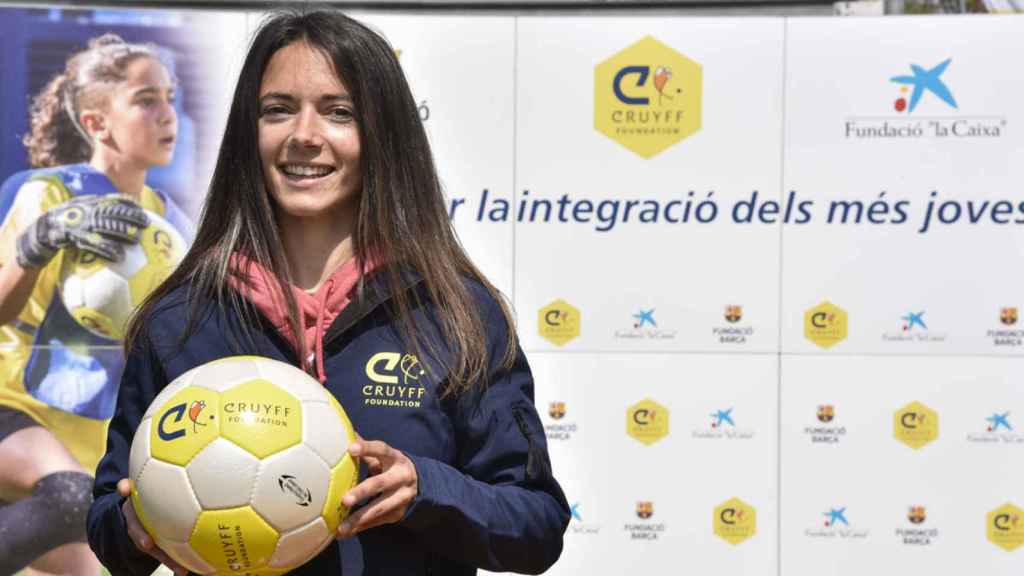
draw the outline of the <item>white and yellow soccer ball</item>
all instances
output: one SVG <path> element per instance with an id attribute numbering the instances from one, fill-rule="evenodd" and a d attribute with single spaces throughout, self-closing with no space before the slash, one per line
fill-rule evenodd
<path id="1" fill-rule="evenodd" d="M 140 232 L 138 244 L 125 245 L 125 257 L 120 262 L 109 262 L 85 250 L 69 249 L 60 273 L 59 290 L 64 305 L 78 324 L 94 334 L 113 340 L 122 340 L 129 316 L 157 286 L 170 275 L 183 258 L 187 250 L 186 242 L 170 223 L 157 214 L 147 211 L 150 224 Z"/>
<path id="2" fill-rule="evenodd" d="M 356 484 L 359 464 L 346 450 L 356 437 L 350 422 L 335 398 L 315 379 L 289 364 L 254 356 L 238 356 L 206 363 L 176 378 L 153 400 L 135 434 L 131 448 L 129 465 L 134 509 L 148 532 L 168 555 L 195 574 L 278 575 L 305 563 L 330 543 L 348 511 L 341 503 L 342 496 Z"/>

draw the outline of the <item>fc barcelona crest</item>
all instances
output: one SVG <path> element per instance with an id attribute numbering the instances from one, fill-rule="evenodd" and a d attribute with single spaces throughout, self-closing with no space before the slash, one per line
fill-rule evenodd
<path id="1" fill-rule="evenodd" d="M 1000 312 L 1000 320 L 1004 325 L 1011 326 L 1016 324 L 1018 319 L 1018 307 L 1003 307 Z"/>
<path id="2" fill-rule="evenodd" d="M 558 401 L 560 402 L 551 402 L 549 405 L 549 415 L 552 419 L 559 420 L 563 418 L 566 413 L 566 407 L 565 402 Z"/>
<path id="3" fill-rule="evenodd" d="M 916 524 L 922 524 L 926 519 L 926 512 L 925 507 L 921 506 L 914 506 L 910 508 L 908 514 L 908 519 L 911 523 Z"/>
<path id="4" fill-rule="evenodd" d="M 817 417 L 820 422 L 825 423 L 831 422 L 834 418 L 834 405 L 819 405 L 817 412 Z"/>
<path id="5" fill-rule="evenodd" d="M 739 322 L 742 318 L 742 306 L 736 305 L 727 305 L 725 308 L 725 319 L 730 323 L 735 323 Z"/>
<path id="6" fill-rule="evenodd" d="M 636 513 L 639 518 L 644 519 L 650 519 L 653 515 L 653 502 L 647 501 L 642 501 L 637 503 L 636 509 Z"/>

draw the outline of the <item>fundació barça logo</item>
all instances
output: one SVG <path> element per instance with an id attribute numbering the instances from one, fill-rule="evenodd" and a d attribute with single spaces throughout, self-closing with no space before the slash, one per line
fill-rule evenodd
<path id="1" fill-rule="evenodd" d="M 595 67 L 594 125 L 596 130 L 644 158 L 650 158 L 698 131 L 701 126 L 702 73 L 701 65 L 651 36 L 645 37 L 602 62 Z"/>

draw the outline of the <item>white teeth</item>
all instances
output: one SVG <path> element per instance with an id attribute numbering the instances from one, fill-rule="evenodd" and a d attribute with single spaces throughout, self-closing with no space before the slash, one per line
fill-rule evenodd
<path id="1" fill-rule="evenodd" d="M 312 177 L 318 177 L 325 176 L 334 170 L 330 167 L 318 166 L 290 165 L 285 165 L 281 168 L 284 173 L 291 176 Z"/>

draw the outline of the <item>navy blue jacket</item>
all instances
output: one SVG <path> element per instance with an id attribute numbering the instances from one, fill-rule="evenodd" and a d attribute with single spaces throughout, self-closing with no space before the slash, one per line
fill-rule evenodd
<path id="1" fill-rule="evenodd" d="M 370 529 L 344 541 L 335 541 L 318 556 L 291 574 L 363 576 L 472 575 L 479 568 L 499 572 L 541 573 L 558 559 L 570 513 L 564 494 L 552 474 L 543 428 L 533 403 L 533 379 L 521 349 L 511 369 L 501 368 L 500 361 L 506 341 L 506 325 L 498 304 L 478 285 L 470 284 L 487 330 L 491 377 L 488 386 L 459 396 L 440 394 L 447 382 L 435 361 L 425 360 L 426 373 L 403 372 L 405 351 L 388 308 L 386 291 L 370 281 L 367 289 L 344 308 L 326 332 L 324 343 L 326 385 L 345 409 L 356 431 L 367 440 L 381 440 L 408 455 L 417 470 L 419 491 L 401 522 Z M 212 302 L 201 312 L 196 329 L 182 342 L 189 307 L 180 288 L 159 302 L 127 360 L 115 414 L 110 424 L 107 452 L 98 468 L 92 507 L 87 518 L 88 542 L 112 575 L 150 575 L 158 563 L 137 549 L 128 536 L 115 483 L 128 475 L 129 445 L 144 412 L 161 389 L 186 370 L 216 359 L 239 354 L 255 354 L 299 365 L 294 349 L 263 319 L 249 342 L 239 336 L 239 318 L 229 309 L 220 313 Z M 414 311 L 415 326 L 444 353 L 431 306 L 425 303 Z M 409 290 L 424 292 L 421 285 L 414 282 Z"/>

